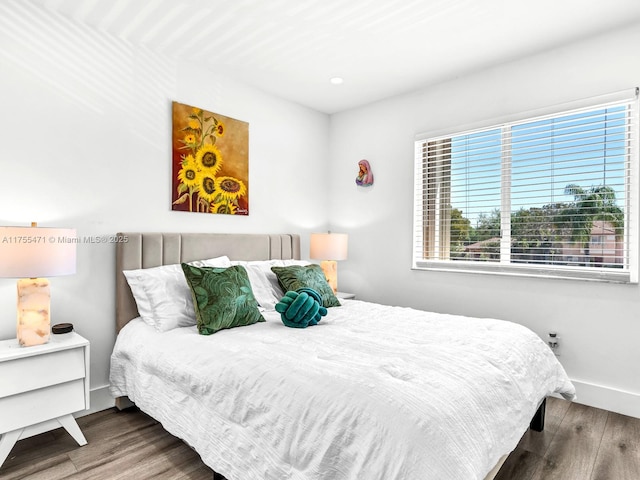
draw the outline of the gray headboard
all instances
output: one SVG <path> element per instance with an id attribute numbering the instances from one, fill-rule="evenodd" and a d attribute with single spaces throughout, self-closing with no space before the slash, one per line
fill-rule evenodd
<path id="1" fill-rule="evenodd" d="M 117 234 L 122 238 L 127 238 L 126 242 L 116 243 L 116 328 L 118 332 L 128 322 L 138 316 L 137 308 L 129 287 L 122 271 L 127 270 L 152 267 L 209 258 L 226 255 L 232 260 L 300 259 L 300 237 L 296 234 L 228 234 L 206 233 L 158 233 L 125 232 Z"/>

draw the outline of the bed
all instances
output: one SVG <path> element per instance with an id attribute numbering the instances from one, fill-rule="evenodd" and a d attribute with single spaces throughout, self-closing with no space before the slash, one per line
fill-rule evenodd
<path id="1" fill-rule="evenodd" d="M 576 393 L 561 365 L 543 341 L 531 331 L 513 322 L 446 315 L 355 300 L 340 300 L 341 306 L 331 307 L 317 325 L 306 328 L 286 328 L 272 304 L 260 308 L 264 322 L 219 331 L 212 335 L 199 335 L 194 324 L 159 330 L 142 319 L 127 276 L 122 273 L 224 257 L 235 264 L 242 260 L 249 271 L 258 265 L 301 265 L 299 235 L 162 233 L 119 233 L 128 241 L 117 244 L 116 264 L 116 326 L 118 335 L 111 359 L 110 388 L 120 407 L 132 402 L 197 451 L 206 464 L 229 480 L 450 479 L 490 479 L 533 421 L 542 428 L 545 397 L 554 394 L 572 400 Z M 271 277 L 261 286 L 251 277 L 251 286 L 263 296 Z M 170 292 L 157 288 L 163 298 L 171 297 Z"/>

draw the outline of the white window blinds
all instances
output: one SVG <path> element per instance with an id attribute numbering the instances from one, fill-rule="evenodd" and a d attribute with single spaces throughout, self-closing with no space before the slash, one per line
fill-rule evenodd
<path id="1" fill-rule="evenodd" d="M 625 99 L 454 134 L 420 138 L 416 143 L 413 268 L 428 268 L 637 282 L 638 230 L 638 104 L 637 93 Z"/>

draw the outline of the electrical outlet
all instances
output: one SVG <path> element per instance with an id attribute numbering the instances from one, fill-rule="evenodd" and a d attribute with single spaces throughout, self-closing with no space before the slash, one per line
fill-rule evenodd
<path id="1" fill-rule="evenodd" d="M 556 356 L 560 356 L 559 349 L 559 339 L 557 334 L 558 333 L 553 331 L 548 333 L 548 344 L 549 346 Z"/>

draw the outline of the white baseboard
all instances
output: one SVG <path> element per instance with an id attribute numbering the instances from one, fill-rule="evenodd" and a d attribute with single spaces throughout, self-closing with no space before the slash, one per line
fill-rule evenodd
<path id="1" fill-rule="evenodd" d="M 607 386 L 599 385 L 578 380 L 572 380 L 577 392 L 577 398 L 576 403 L 578 403 L 615 412 L 629 416 L 640 418 L 640 394 L 626 391 Z"/>
<path id="2" fill-rule="evenodd" d="M 109 384 L 101 387 L 95 388 L 90 390 L 90 408 L 86 410 L 74 414 L 74 417 L 80 417 L 94 413 L 111 408 L 115 407 L 115 400 L 109 392 Z"/>

